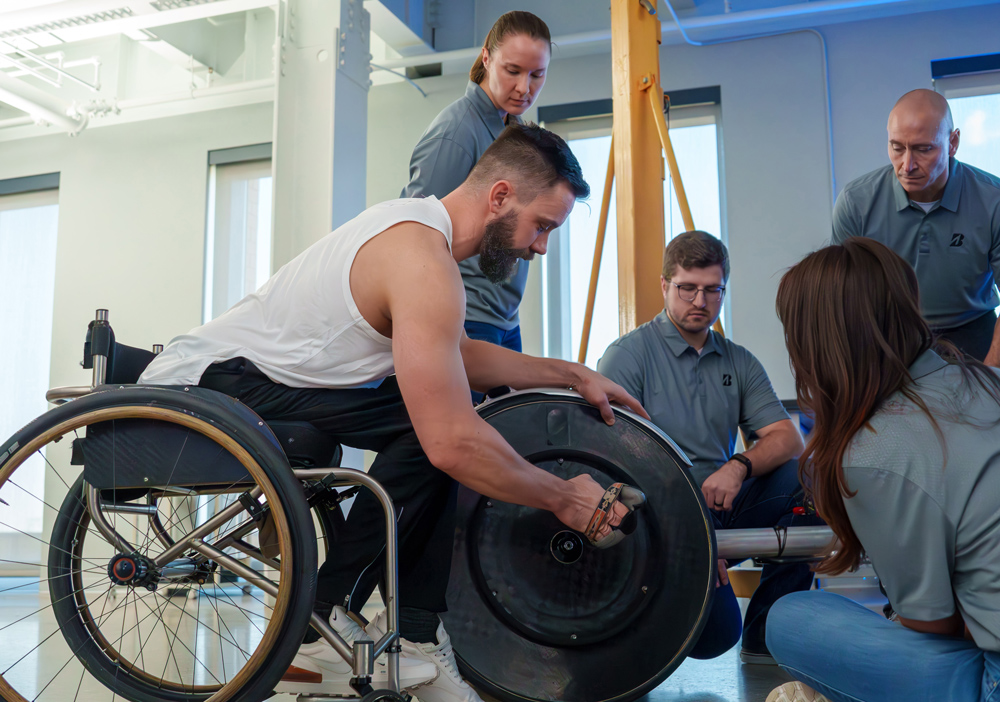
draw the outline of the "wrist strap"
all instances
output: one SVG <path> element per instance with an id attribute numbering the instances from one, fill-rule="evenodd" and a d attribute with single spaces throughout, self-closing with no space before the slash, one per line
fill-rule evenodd
<path id="1" fill-rule="evenodd" d="M 743 480 L 744 482 L 752 477 L 752 462 L 748 457 L 741 453 L 737 453 L 731 456 L 730 460 L 734 460 L 745 466 L 746 470 L 745 476 Z"/>

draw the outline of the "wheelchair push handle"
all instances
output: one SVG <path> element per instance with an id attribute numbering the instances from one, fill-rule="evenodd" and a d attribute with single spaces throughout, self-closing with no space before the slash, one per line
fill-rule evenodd
<path id="1" fill-rule="evenodd" d="M 106 378 L 107 361 L 114 343 L 114 334 L 109 322 L 108 309 L 98 309 L 94 320 L 90 322 L 84 346 L 83 369 L 93 369 L 93 377 L 92 386 L 96 387 L 104 383 Z"/>

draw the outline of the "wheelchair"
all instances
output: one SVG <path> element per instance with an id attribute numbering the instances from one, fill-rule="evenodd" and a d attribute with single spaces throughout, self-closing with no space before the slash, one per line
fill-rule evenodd
<path id="1" fill-rule="evenodd" d="M 0 591 L 0 698 L 6 700 L 89 699 L 108 694 L 137 702 L 254 702 L 268 698 L 289 666 L 309 626 L 314 627 L 353 668 L 352 693 L 366 702 L 403 700 L 398 683 L 397 541 L 392 501 L 379 484 L 363 472 L 339 466 L 341 447 L 305 422 L 264 421 L 238 400 L 203 388 L 142 386 L 134 384 L 156 353 L 116 343 L 105 309 L 88 327 L 83 366 L 94 371 L 91 386 L 53 388 L 46 398 L 57 405 L 0 446 L 0 565 L 18 577 Z M 327 555 L 329 537 L 344 525 L 341 502 L 360 488 L 373 490 L 386 514 L 385 583 L 388 631 L 380 641 L 355 641 L 351 647 L 313 612 L 318 560 Z M 370 686 L 376 657 L 387 653 L 388 689 L 375 690 Z"/>

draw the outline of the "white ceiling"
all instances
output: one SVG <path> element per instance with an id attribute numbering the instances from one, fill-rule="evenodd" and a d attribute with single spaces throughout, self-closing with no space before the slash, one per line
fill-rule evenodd
<path id="1" fill-rule="evenodd" d="M 193 110 L 272 99 L 276 0 L 0 0 L 0 140 L 40 133 L 32 123 L 41 119 L 69 132 L 89 115 L 91 125 L 159 116 L 166 110 Z M 365 0 L 372 17 L 374 63 L 400 72 L 408 65 L 442 63 L 445 71 L 464 70 L 495 17 L 506 11 L 528 6 L 547 21 L 563 56 L 608 50 L 610 36 L 608 0 Z M 992 0 L 672 0 L 679 18 L 691 39 L 702 41 L 988 3 Z M 658 5 L 666 43 L 684 41 L 662 0 Z M 29 114 L 10 105 L 25 106 L 25 96 L 41 99 L 37 90 L 49 95 L 48 109 Z M 380 70 L 372 75 L 375 83 L 399 79 L 395 75 Z M 57 122 L 51 110 L 70 111 L 70 125 Z"/>

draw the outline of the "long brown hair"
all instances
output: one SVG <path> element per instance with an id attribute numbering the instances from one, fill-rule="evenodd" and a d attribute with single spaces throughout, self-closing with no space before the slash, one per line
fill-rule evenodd
<path id="1" fill-rule="evenodd" d="M 520 34 L 526 35 L 533 39 L 539 39 L 548 43 L 551 51 L 551 38 L 549 30 L 545 22 L 535 15 L 526 11 L 512 11 L 506 13 L 497 19 L 484 41 L 483 47 L 490 55 L 508 36 Z M 481 84 L 486 76 L 486 70 L 482 58 L 481 51 L 470 70 L 470 79 L 473 83 Z"/>
<path id="2" fill-rule="evenodd" d="M 864 550 L 848 519 L 844 499 L 855 494 L 848 490 L 843 469 L 843 456 L 851 441 L 891 395 L 900 392 L 928 416 L 943 443 L 943 436 L 931 412 L 913 389 L 908 367 L 934 343 L 934 336 L 920 312 L 917 277 L 909 264 L 886 246 L 867 238 L 848 238 L 842 245 L 826 247 L 807 256 L 783 275 L 777 294 L 776 309 L 782 322 L 800 406 L 813 413 L 815 424 L 798 468 L 801 481 L 814 500 L 818 512 L 841 541 L 837 551 L 815 568 L 819 573 L 837 573 L 857 568 Z M 967 381 L 974 379 L 1000 402 L 1000 379 L 976 360 L 949 356 L 946 360 L 961 367 Z"/>

